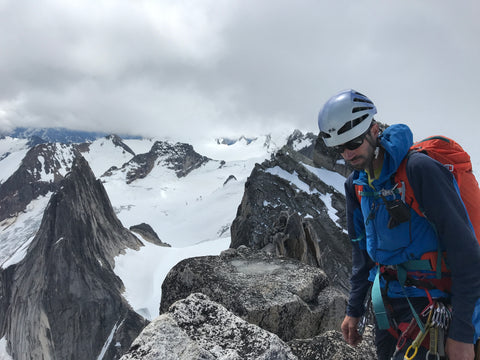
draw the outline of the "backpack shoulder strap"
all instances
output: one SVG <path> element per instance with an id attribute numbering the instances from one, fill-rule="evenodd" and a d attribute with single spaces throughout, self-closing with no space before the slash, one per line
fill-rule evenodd
<path id="1" fill-rule="evenodd" d="M 424 217 L 423 211 L 421 210 L 420 205 L 416 199 L 414 194 L 413 189 L 410 184 L 407 173 L 407 164 L 410 157 L 413 153 L 417 152 L 417 150 L 411 149 L 410 150 L 402 161 L 394 177 L 394 182 L 400 185 L 396 187 L 402 189 L 402 197 L 406 204 L 415 210 L 420 216 Z"/>

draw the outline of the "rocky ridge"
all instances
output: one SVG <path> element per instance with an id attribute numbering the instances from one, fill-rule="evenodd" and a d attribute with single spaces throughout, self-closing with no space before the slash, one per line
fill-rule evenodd
<path id="1" fill-rule="evenodd" d="M 193 147 L 189 144 L 181 143 L 172 144 L 165 141 L 156 141 L 149 152 L 144 154 L 138 154 L 122 167 L 122 170 L 126 170 L 126 182 L 131 184 L 134 180 L 145 178 L 151 172 L 155 165 L 160 165 L 174 171 L 178 177 L 183 177 L 209 160 L 207 157 L 201 155 L 194 151 Z M 116 169 L 111 169 L 111 171 Z"/>
<path id="2" fill-rule="evenodd" d="M 289 147 L 285 146 L 270 159 L 256 165 L 246 183 L 244 195 L 231 228 L 231 248 L 237 248 L 242 245 L 257 249 L 263 249 L 277 254 L 291 257 L 322 268 L 346 293 L 349 287 L 349 276 L 351 264 L 350 253 L 350 243 L 346 234 L 345 205 L 344 195 L 334 188 L 321 180 L 314 170 L 316 165 L 313 159 L 319 157 L 314 150 L 310 152 L 312 159 Z"/>
<path id="3" fill-rule="evenodd" d="M 14 216 L 19 212 L 23 211 L 32 200 L 47 193 L 57 191 L 59 183 L 70 169 L 74 158 L 79 154 L 73 145 L 55 144 L 41 144 L 29 149 L 20 166 L 0 187 L 0 221 Z"/>

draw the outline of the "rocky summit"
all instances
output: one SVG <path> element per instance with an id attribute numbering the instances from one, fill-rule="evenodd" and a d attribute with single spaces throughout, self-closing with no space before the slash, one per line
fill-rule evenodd
<path id="1" fill-rule="evenodd" d="M 197 292 L 207 295 L 250 323 L 255 324 L 278 335 L 282 339 L 287 341 L 297 337 L 302 338 L 312 337 L 321 332 L 339 327 L 339 319 L 345 312 L 346 297 L 339 291 L 329 286 L 329 282 L 325 273 L 317 267 L 309 266 L 292 259 L 279 257 L 242 246 L 236 250 L 227 250 L 217 257 L 203 257 L 187 259 L 176 265 L 169 273 L 162 286 L 162 298 L 160 312 L 165 312 L 174 302 Z"/>
<path id="2" fill-rule="evenodd" d="M 247 322 L 236 316 L 221 305 L 212 301 L 202 293 L 190 295 L 172 305 L 168 312 L 155 319 L 142 333 L 135 341 L 127 354 L 120 359 L 124 360 L 137 359 L 151 360 L 162 359 L 166 360 L 217 359 L 246 360 L 250 359 L 277 360 L 292 360 L 296 359 L 289 347 L 273 334 Z"/>
<path id="3" fill-rule="evenodd" d="M 338 330 L 340 322 L 343 318 L 346 304 L 346 296 L 330 285 L 326 274 L 320 269 L 291 259 L 279 257 L 242 246 L 236 250 L 230 249 L 218 257 L 206 257 L 187 259 L 175 266 L 169 273 L 163 284 L 162 290 L 161 315 L 145 328 L 122 359 L 211 359 L 254 360 L 301 359 L 305 360 L 328 359 L 375 359 L 370 328 L 365 337 L 364 343 L 356 349 L 350 347 L 342 340 Z"/>

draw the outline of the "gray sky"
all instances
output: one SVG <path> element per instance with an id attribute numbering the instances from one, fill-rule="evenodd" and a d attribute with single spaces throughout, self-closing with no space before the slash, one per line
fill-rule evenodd
<path id="1" fill-rule="evenodd" d="M 458 138 L 469 151 L 477 145 L 480 72 L 480 2 L 473 0 L 451 1 L 425 0 L 368 0 L 362 1 L 340 0 L 156 0 L 0 0 L 0 130 L 21 126 L 56 126 L 121 133 L 188 138 L 263 134 L 282 128 L 317 132 L 317 114 L 323 104 L 331 95 L 345 88 L 353 88 L 366 94 L 375 102 L 379 111 L 378 120 L 388 123 L 404 122 L 412 126 L 417 138 L 439 133 Z"/>

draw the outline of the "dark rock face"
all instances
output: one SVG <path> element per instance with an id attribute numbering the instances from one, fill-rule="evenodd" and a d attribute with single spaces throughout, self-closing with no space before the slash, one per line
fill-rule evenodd
<path id="1" fill-rule="evenodd" d="M 218 303 L 212 301 L 206 296 L 202 294 L 193 294 L 173 304 L 166 313 L 154 320 L 135 341 L 128 353 L 120 359 L 125 360 L 137 359 L 150 360 L 160 359 L 164 360 L 219 359 L 244 360 L 293 360 L 297 359 L 287 345 L 275 335 L 245 321 L 236 316 Z"/>
<path id="2" fill-rule="evenodd" d="M 160 313 L 164 313 L 175 301 L 185 298 L 192 293 L 200 292 L 206 295 L 212 300 L 221 304 L 230 311 L 252 324 L 274 333 L 285 341 L 295 338 L 308 338 L 330 329 L 338 329 L 345 312 L 346 297 L 339 291 L 330 287 L 326 275 L 321 269 L 309 266 L 295 260 L 277 257 L 263 252 L 241 247 L 236 250 L 231 249 L 225 252 L 219 257 L 212 256 L 187 259 L 176 265 L 168 274 L 162 286 L 162 295 Z"/>
<path id="3" fill-rule="evenodd" d="M 95 359 L 102 353 L 105 359 L 119 358 L 128 348 L 133 340 L 145 325 L 146 321 L 133 311 L 121 295 L 123 284 L 113 271 L 114 257 L 127 247 L 138 248 L 142 243 L 122 225 L 115 215 L 103 186 L 95 178 L 86 161 L 80 155 L 72 166 L 71 173 L 61 182 L 59 191 L 53 195 L 45 211 L 41 226 L 22 261 L 4 270 L 0 275 L 3 284 L 0 288 L 2 312 L 0 323 L 0 337 L 6 335 L 9 349 L 14 359 Z"/>
<path id="4" fill-rule="evenodd" d="M 225 181 L 223 184 L 225 186 L 228 182 L 233 181 L 237 181 L 236 177 L 234 175 L 230 175 Z"/>
<path id="5" fill-rule="evenodd" d="M 161 240 L 158 236 L 158 235 L 149 224 L 143 223 L 140 224 L 132 226 L 129 228 L 131 231 L 136 233 L 142 236 L 145 240 L 150 242 L 156 245 L 170 247 L 170 245 L 163 242 Z"/>
<path id="6" fill-rule="evenodd" d="M 178 177 L 183 177 L 209 160 L 207 157 L 202 156 L 195 151 L 191 145 L 182 143 L 177 143 L 173 145 L 167 142 L 161 141 L 156 141 L 149 152 L 145 154 L 141 154 L 137 155 L 122 167 L 127 169 L 127 183 L 130 183 L 138 179 L 145 178 L 152 170 L 156 164 L 163 166 L 174 171 Z"/>
<path id="7" fill-rule="evenodd" d="M 125 144 L 121 138 L 119 136 L 115 135 L 110 135 L 106 137 L 107 139 L 111 140 L 114 145 L 121 148 L 126 152 L 130 153 L 131 155 L 135 156 L 135 154 L 133 150 Z"/>
<path id="8" fill-rule="evenodd" d="M 317 137 L 317 138 L 314 142 L 314 148 L 311 154 L 315 166 L 324 168 L 332 171 L 336 171 L 346 177 L 350 174 L 352 170 L 345 163 L 341 155 L 336 152 L 330 148 L 327 147 L 322 139 Z"/>
<path id="9" fill-rule="evenodd" d="M 60 182 L 71 168 L 73 160 L 79 153 L 72 145 L 54 144 L 41 144 L 29 150 L 26 155 L 17 171 L 0 186 L 0 221 L 15 215 L 19 212 L 23 211 L 32 200 L 42 195 L 46 195 L 49 191 L 53 192 L 57 190 Z"/>
<path id="10" fill-rule="evenodd" d="M 346 234 L 345 201 L 344 195 L 322 181 L 308 166 L 313 166 L 312 160 L 289 147 L 285 147 L 271 159 L 256 165 L 246 183 L 244 196 L 231 227 L 231 249 L 244 245 L 256 249 L 264 249 L 280 255 L 291 257 L 312 265 L 320 266 L 338 286 L 347 292 L 349 287 L 349 277 L 351 265 L 351 245 Z M 331 217 L 332 208 L 339 219 L 335 222 Z M 302 184 L 304 188 L 299 188 L 295 183 Z"/>
<path id="11" fill-rule="evenodd" d="M 282 256 L 293 258 L 310 265 L 321 267 L 322 260 L 317 237 L 310 223 L 306 222 L 296 213 L 289 214 L 288 212 L 282 212 L 273 226 L 272 233 L 272 239 L 276 254 Z"/>
<path id="12" fill-rule="evenodd" d="M 311 133 L 304 134 L 299 130 L 297 129 L 288 137 L 286 145 L 287 147 L 295 150 L 304 156 L 308 158 L 313 158 L 314 147 L 317 137 L 315 134 Z"/>

